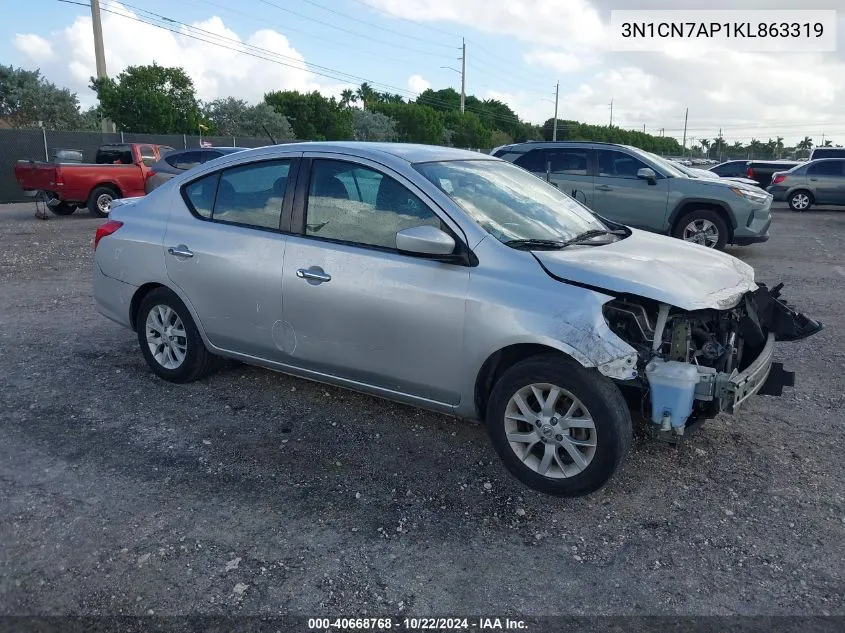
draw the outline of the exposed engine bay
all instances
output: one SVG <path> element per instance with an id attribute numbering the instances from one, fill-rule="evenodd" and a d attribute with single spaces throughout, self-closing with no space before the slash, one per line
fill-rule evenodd
<path id="1" fill-rule="evenodd" d="M 783 386 L 792 384 L 792 373 L 784 371 L 782 365 L 772 361 L 773 342 L 798 340 L 816 333 L 824 326 L 795 310 L 779 296 L 783 284 L 770 289 L 761 283 L 756 291 L 746 293 L 735 307 L 724 310 L 711 309 L 684 311 L 653 300 L 628 296 L 613 299 L 604 305 L 604 315 L 610 329 L 638 352 L 638 381 L 646 404 L 651 406 L 651 420 L 665 430 L 681 436 L 687 424 L 697 419 L 712 417 L 722 411 L 733 412 L 744 400 L 758 392 L 779 396 Z"/>

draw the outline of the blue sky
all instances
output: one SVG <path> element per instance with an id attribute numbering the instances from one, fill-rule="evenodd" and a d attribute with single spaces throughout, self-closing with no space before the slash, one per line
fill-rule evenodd
<path id="1" fill-rule="evenodd" d="M 560 118 L 606 125 L 612 99 L 615 125 L 682 138 L 685 108 L 690 108 L 688 143 L 717 136 L 719 128 L 728 142 L 782 135 L 788 144 L 809 134 L 819 144 L 823 137 L 845 144 L 845 83 L 845 17 L 840 0 L 810 0 L 812 8 L 838 8 L 839 50 L 832 53 L 757 53 L 719 51 L 703 54 L 693 46 L 679 46 L 668 52 L 619 53 L 609 50 L 610 10 L 631 7 L 630 0 L 232 0 L 129 0 L 121 10 L 114 0 L 100 0 L 102 7 L 148 17 L 141 9 L 202 29 L 215 41 L 244 50 L 242 42 L 298 68 L 284 66 L 150 27 L 112 13 L 103 14 L 108 71 L 112 76 L 129 64 L 182 65 L 192 77 L 202 99 L 233 95 L 255 102 L 267 91 L 277 89 L 317 90 L 333 95 L 361 80 L 339 77 L 337 71 L 379 83 L 376 88 L 409 96 L 426 86 L 460 88 L 459 74 L 441 66 L 459 67 L 461 35 L 467 39 L 467 92 L 483 98 L 496 97 L 507 103 L 522 117 L 539 124 L 553 115 L 554 83 L 560 81 Z M 50 0 L 7 3 L 0 27 L 0 58 L 5 64 L 41 69 L 51 81 L 76 91 L 85 106 L 94 102 L 86 83 L 95 70 L 89 8 Z M 793 9 L 794 0 L 637 0 L 641 9 L 692 8 Z M 314 73 L 301 69 L 307 63 Z"/>

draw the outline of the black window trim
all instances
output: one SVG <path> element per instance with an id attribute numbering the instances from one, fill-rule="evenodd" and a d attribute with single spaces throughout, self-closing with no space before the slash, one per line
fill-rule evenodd
<path id="1" fill-rule="evenodd" d="M 401 180 L 387 172 L 395 172 L 388 166 L 368 158 L 364 159 L 378 165 L 381 169 L 376 168 L 347 155 L 327 155 L 307 156 L 302 158 L 296 183 L 294 203 L 291 215 L 290 234 L 304 239 L 399 255 L 413 260 L 436 261 L 465 266 L 474 266 L 478 264 L 477 258 L 467 244 L 466 238 L 460 235 L 444 220 L 444 216 L 454 220 L 422 191 L 418 193 L 409 187 Z M 424 257 L 402 252 L 399 249 L 306 234 L 307 204 L 309 195 L 311 175 L 313 171 L 313 164 L 315 160 L 320 160 L 350 163 L 358 167 L 380 172 L 383 177 L 391 177 L 421 200 L 440 221 L 441 229 L 454 239 L 456 246 L 453 255 L 440 259 L 436 257 Z M 460 259 L 453 259 L 457 255 Z M 442 212 L 437 213 L 436 209 Z"/>
<path id="2" fill-rule="evenodd" d="M 298 179 L 301 157 L 297 155 L 288 157 L 284 156 L 265 157 L 257 160 L 229 165 L 220 169 L 204 173 L 184 183 L 180 188 L 180 194 L 186 206 L 193 217 L 201 221 L 230 226 L 235 226 L 278 234 L 290 234 L 290 216 L 293 203 L 295 187 L 289 186 L 292 181 L 298 184 Z M 280 162 L 289 160 L 291 164 L 288 174 L 288 183 L 286 187 L 280 217 L 279 228 L 257 226 L 252 224 L 215 219 L 213 215 L 214 207 L 216 203 L 220 177 L 224 172 L 236 169 L 268 162 Z M 186 191 L 189 186 L 210 176 L 216 176 L 214 197 L 212 203 L 212 217 L 206 218 L 197 212 Z"/>

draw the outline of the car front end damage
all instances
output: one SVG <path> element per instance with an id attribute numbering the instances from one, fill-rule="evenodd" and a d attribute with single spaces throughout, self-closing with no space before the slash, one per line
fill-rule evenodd
<path id="1" fill-rule="evenodd" d="M 757 284 L 756 290 L 745 292 L 732 307 L 692 310 L 683 310 L 658 301 L 623 294 L 604 304 L 603 311 L 609 328 L 638 352 L 637 377 L 627 385 L 639 388 L 644 411 L 650 408 L 650 419 L 659 433 L 676 438 L 698 422 L 724 412 L 735 413 L 747 399 L 756 394 L 781 395 L 783 387 L 793 385 L 794 375 L 774 360 L 775 342 L 801 340 L 820 331 L 822 324 L 794 310 L 780 295 L 782 284 L 770 289 L 765 284 Z"/>

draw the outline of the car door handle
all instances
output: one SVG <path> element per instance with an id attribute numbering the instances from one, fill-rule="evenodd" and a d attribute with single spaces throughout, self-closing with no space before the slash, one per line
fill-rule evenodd
<path id="1" fill-rule="evenodd" d="M 596 185 L 595 189 L 599 191 L 611 191 L 612 189 L 613 188 L 607 185 Z"/>
<path id="2" fill-rule="evenodd" d="M 331 281 L 331 276 L 321 270 L 314 270 L 298 269 L 296 272 L 296 276 L 302 279 L 319 282 L 320 283 Z"/>
<path id="3" fill-rule="evenodd" d="M 181 257 L 190 258 L 194 256 L 194 254 L 186 245 L 180 245 L 175 247 L 168 247 L 167 252 L 171 255 Z"/>
<path id="4" fill-rule="evenodd" d="M 810 181 L 816 181 L 819 179 L 817 178 L 809 178 Z"/>

